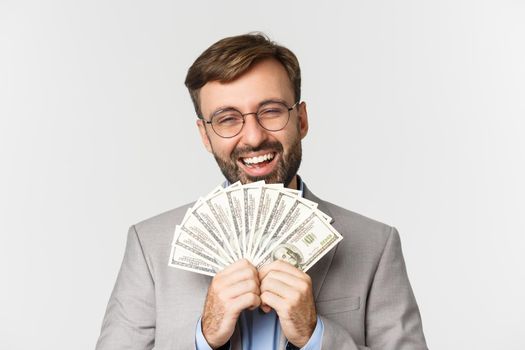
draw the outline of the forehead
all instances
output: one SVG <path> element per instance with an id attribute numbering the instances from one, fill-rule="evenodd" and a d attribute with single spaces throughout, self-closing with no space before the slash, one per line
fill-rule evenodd
<path id="1" fill-rule="evenodd" d="M 219 108 L 230 107 L 234 107 L 242 111 L 249 111 L 256 107 L 262 100 L 275 99 L 283 100 L 290 104 L 294 104 L 293 98 L 294 94 L 292 84 L 289 79 L 285 69 L 276 59 L 268 59 L 259 62 L 254 65 L 246 72 L 236 79 L 230 82 L 211 81 L 207 83 L 201 88 L 199 96 L 201 109 L 204 115 L 208 115 Z"/>

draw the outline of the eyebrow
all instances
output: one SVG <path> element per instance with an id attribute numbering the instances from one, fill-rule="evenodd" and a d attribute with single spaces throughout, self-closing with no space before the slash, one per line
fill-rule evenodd
<path id="1" fill-rule="evenodd" d="M 268 103 L 276 102 L 281 103 L 282 103 L 288 107 L 288 103 L 283 99 L 277 98 L 269 98 L 271 99 L 266 99 L 262 101 L 257 104 L 257 110 L 262 106 Z M 234 110 L 241 112 L 238 108 L 231 106 L 222 106 L 213 111 L 209 116 L 210 118 L 217 114 L 217 113 L 225 111 Z"/>

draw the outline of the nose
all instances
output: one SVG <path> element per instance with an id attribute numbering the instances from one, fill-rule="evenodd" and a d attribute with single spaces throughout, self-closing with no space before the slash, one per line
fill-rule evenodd
<path id="1" fill-rule="evenodd" d="M 248 146 L 255 147 L 261 144 L 266 139 L 268 135 L 266 130 L 258 123 L 256 113 L 250 113 L 245 115 L 245 119 L 243 128 L 242 133 L 242 142 Z"/>

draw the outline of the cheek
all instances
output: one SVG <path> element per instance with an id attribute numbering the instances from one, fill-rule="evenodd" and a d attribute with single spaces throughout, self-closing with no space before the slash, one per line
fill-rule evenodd
<path id="1" fill-rule="evenodd" d="M 298 133 L 294 130 L 290 132 L 288 132 L 279 139 L 279 141 L 282 145 L 285 153 L 287 154 L 290 153 L 292 146 L 297 142 L 297 138 L 300 137 Z"/>
<path id="2" fill-rule="evenodd" d="M 212 138 L 214 139 L 210 139 L 211 145 L 214 153 L 221 156 L 223 158 L 229 158 L 231 153 L 232 153 L 235 148 L 236 142 L 230 139 L 222 139 Z"/>

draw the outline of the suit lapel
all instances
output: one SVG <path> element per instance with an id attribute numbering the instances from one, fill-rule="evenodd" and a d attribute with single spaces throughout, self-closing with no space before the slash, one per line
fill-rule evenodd
<path id="1" fill-rule="evenodd" d="M 316 301 L 329 269 L 336 251 L 339 245 L 332 249 L 312 267 L 308 272 L 312 280 L 312 285 L 314 297 Z M 325 202 L 313 194 L 303 182 L 303 196 L 307 199 L 318 203 L 318 209 L 333 218 L 330 223 L 331 224 L 335 223 L 335 219 L 330 212 Z"/>

